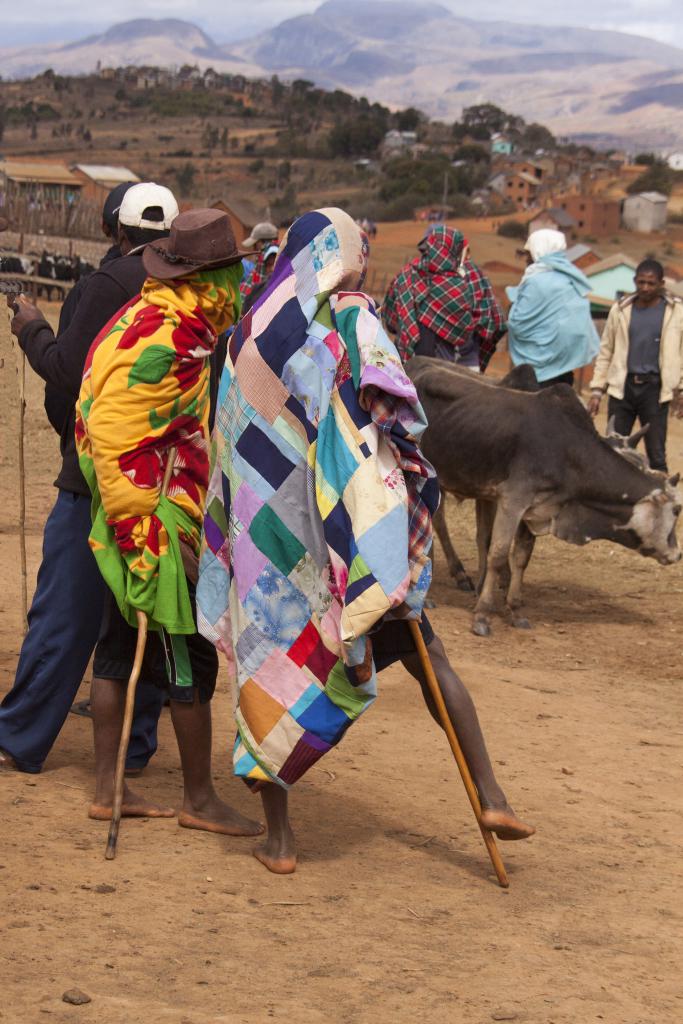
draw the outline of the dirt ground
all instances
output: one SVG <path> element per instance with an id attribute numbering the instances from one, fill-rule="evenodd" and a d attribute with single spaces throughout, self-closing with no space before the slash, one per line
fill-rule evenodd
<path id="1" fill-rule="evenodd" d="M 259 1024 L 270 1020 L 308 1024 L 405 1024 L 419 1020 L 465 1024 L 504 1020 L 544 1024 L 662 1024 L 682 1020 L 681 959 L 681 616 L 683 612 L 683 565 L 667 569 L 606 543 L 578 550 L 551 539 L 540 542 L 528 575 L 528 607 L 535 629 L 520 634 L 498 619 L 492 639 L 478 639 L 469 632 L 471 600 L 450 585 L 438 550 L 433 621 L 477 703 L 497 771 L 516 810 L 537 825 L 537 835 L 525 844 L 501 844 L 512 886 L 499 890 L 445 742 L 428 717 L 415 686 L 396 668 L 381 675 L 379 700 L 341 745 L 297 786 L 290 801 L 302 859 L 296 876 L 272 877 L 250 856 L 250 842 L 179 830 L 173 820 L 124 822 L 116 862 L 103 860 L 106 825 L 89 821 L 85 813 L 91 782 L 91 738 L 88 720 L 70 716 L 42 775 L 0 775 L 0 960 L 2 1024 L 143 1024 Z M 4 613 L 0 619 L 0 694 L 11 686 L 21 636 L 13 370 L 6 364 L 0 373 L 0 546 Z M 41 387 L 29 371 L 27 447 L 29 578 L 33 585 L 57 462 L 57 443 L 43 416 Z M 231 705 L 225 680 L 215 701 L 214 771 L 220 791 L 243 811 L 258 814 L 258 803 L 230 777 Z M 181 791 L 180 767 L 167 713 L 163 712 L 159 750 L 138 787 L 163 802 L 177 802 Z M 450 510 L 458 547 L 469 566 L 474 560 L 472 507 Z M 683 426 L 675 423 L 669 449 L 673 468 L 683 470 Z M 92 998 L 87 1006 L 66 1005 L 61 994 L 77 986 Z"/>

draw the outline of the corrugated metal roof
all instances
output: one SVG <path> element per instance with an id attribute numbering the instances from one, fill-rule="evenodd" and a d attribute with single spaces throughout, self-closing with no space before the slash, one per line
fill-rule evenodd
<path id="1" fill-rule="evenodd" d="M 513 172 L 509 177 L 516 177 L 521 179 L 528 183 L 536 186 L 540 185 L 540 180 L 529 174 L 528 172 L 521 171 L 519 172 Z"/>
<path id="2" fill-rule="evenodd" d="M 19 182 L 34 182 L 44 184 L 64 184 L 79 188 L 82 184 L 78 179 L 64 164 L 56 163 L 7 159 L 0 162 L 0 170 L 8 179 Z"/>
<path id="3" fill-rule="evenodd" d="M 668 203 L 668 199 L 667 196 L 662 194 L 655 191 L 648 192 L 639 193 L 637 197 L 646 199 L 651 202 L 656 203 L 662 203 L 660 202 Z"/>
<path id="4" fill-rule="evenodd" d="M 541 211 L 534 211 L 533 214 L 529 219 L 529 224 L 544 217 L 551 219 L 558 227 L 570 228 L 576 226 L 576 221 L 567 211 L 560 208 L 547 208 Z"/>
<path id="5" fill-rule="evenodd" d="M 585 268 L 583 271 L 586 276 L 590 278 L 604 271 L 610 270 L 623 265 L 635 271 L 638 262 L 633 258 L 623 253 L 617 253 Z"/>
<path id="6" fill-rule="evenodd" d="M 128 168 L 119 166 L 80 164 L 73 165 L 72 169 L 78 170 L 94 181 L 100 184 L 114 186 L 117 184 L 128 182 L 140 182 L 140 178 Z"/>
<path id="7" fill-rule="evenodd" d="M 572 262 L 593 251 L 591 247 L 585 244 L 579 243 L 567 249 L 564 255 Z"/>

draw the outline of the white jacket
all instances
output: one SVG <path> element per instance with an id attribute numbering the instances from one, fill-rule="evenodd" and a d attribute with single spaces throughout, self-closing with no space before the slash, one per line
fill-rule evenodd
<path id="1" fill-rule="evenodd" d="M 632 306 L 636 297 L 635 293 L 614 304 L 609 314 L 604 330 L 592 380 L 590 385 L 591 389 L 604 391 L 618 399 L 623 399 L 628 366 L 629 344 L 629 334 Z M 666 293 L 665 298 L 667 305 L 664 316 L 659 353 L 659 361 L 661 378 L 660 403 L 670 402 L 675 390 L 683 389 L 683 301 Z"/>

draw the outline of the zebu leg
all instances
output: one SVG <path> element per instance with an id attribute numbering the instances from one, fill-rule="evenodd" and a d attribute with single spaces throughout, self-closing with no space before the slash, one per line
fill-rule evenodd
<path id="1" fill-rule="evenodd" d="M 507 605 L 511 612 L 511 625 L 516 628 L 527 629 L 531 628 L 530 622 L 521 612 L 523 602 L 522 597 L 523 578 L 535 546 L 535 537 L 523 521 L 519 526 L 510 557 L 511 580 L 507 594 Z"/>
<path id="2" fill-rule="evenodd" d="M 433 518 L 433 525 L 445 555 L 450 575 L 454 577 L 458 588 L 467 592 L 474 592 L 474 586 L 455 550 L 450 538 L 445 516 L 445 506 L 446 494 L 442 493 L 441 503 Z"/>
<path id="3" fill-rule="evenodd" d="M 487 556 L 485 580 L 475 607 L 472 629 L 475 634 L 481 636 L 490 636 L 490 615 L 495 611 L 495 595 L 499 584 L 501 573 L 509 562 L 510 552 L 521 520 L 522 508 L 512 508 L 500 500 L 496 506 L 490 545 Z"/>
<path id="4" fill-rule="evenodd" d="M 487 558 L 490 546 L 496 506 L 494 502 L 477 499 L 475 504 L 476 508 L 476 530 L 479 564 L 478 570 L 479 574 L 476 590 L 477 595 L 481 594 L 485 582 Z"/>

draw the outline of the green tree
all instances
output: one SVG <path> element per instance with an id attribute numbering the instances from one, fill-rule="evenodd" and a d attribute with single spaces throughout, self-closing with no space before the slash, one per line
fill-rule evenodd
<path id="1" fill-rule="evenodd" d="M 522 241 L 527 239 L 528 233 L 528 226 L 521 222 L 513 220 L 505 220 L 499 226 L 497 232 L 500 236 L 514 239 Z"/>
<path id="2" fill-rule="evenodd" d="M 375 152 L 383 139 L 386 131 L 385 125 L 375 118 L 366 114 L 345 119 L 338 122 L 329 133 L 328 140 L 331 156 L 343 156 L 347 157 L 371 155 Z"/>
<path id="3" fill-rule="evenodd" d="M 396 126 L 399 131 L 417 131 L 420 125 L 425 118 L 421 111 L 413 107 L 410 107 L 397 112 L 395 119 Z"/>
<path id="4" fill-rule="evenodd" d="M 477 164 L 481 163 L 490 164 L 490 155 L 487 149 L 482 146 L 475 144 L 466 144 L 457 147 L 453 155 L 454 160 Z"/>
<path id="5" fill-rule="evenodd" d="M 668 196 L 672 192 L 675 176 L 673 171 L 661 160 L 651 166 L 628 186 L 627 190 L 628 194 L 637 194 L 643 192 L 654 191 Z"/>
<path id="6" fill-rule="evenodd" d="M 556 140 L 552 133 L 543 125 L 537 123 L 533 123 L 525 126 L 521 134 L 520 141 L 523 147 L 528 150 L 553 150 L 556 146 Z"/>
<path id="7" fill-rule="evenodd" d="M 634 163 L 637 165 L 648 166 L 652 166 L 662 162 L 660 157 L 659 157 L 653 152 L 641 152 L 635 156 Z"/>
<path id="8" fill-rule="evenodd" d="M 472 105 L 463 111 L 461 122 L 467 132 L 477 139 L 490 138 L 495 132 L 506 132 L 521 133 L 524 129 L 525 123 L 523 118 L 510 114 L 493 104 L 488 103 Z"/>
<path id="9" fill-rule="evenodd" d="M 180 169 L 176 170 L 175 175 L 179 191 L 182 196 L 186 196 L 191 194 L 193 189 L 197 170 L 196 166 L 188 160 Z"/>
<path id="10" fill-rule="evenodd" d="M 207 122 L 203 130 L 201 138 L 201 143 L 202 149 L 207 150 L 211 154 L 219 142 L 219 133 L 217 127 Z"/>

